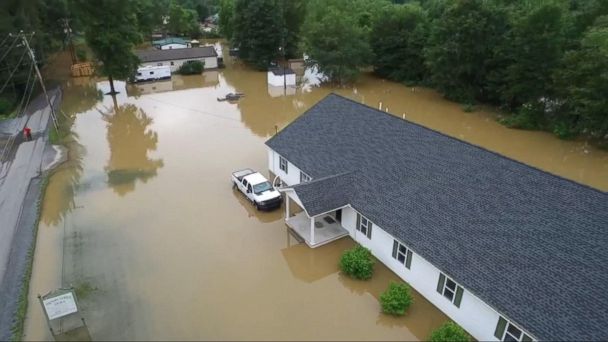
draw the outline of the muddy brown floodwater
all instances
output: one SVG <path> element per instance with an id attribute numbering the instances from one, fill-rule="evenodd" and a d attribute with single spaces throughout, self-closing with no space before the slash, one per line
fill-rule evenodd
<path id="1" fill-rule="evenodd" d="M 70 80 L 66 85 L 63 111 L 75 115 L 69 162 L 62 166 L 51 178 L 44 200 L 30 290 L 25 340 L 50 339 L 36 295 L 61 286 L 75 286 L 94 340 L 152 339 L 391 340 L 424 339 L 448 318 L 415 292 L 415 302 L 405 317 L 394 318 L 379 313 L 378 296 L 396 276 L 379 263 L 372 281 L 356 282 L 340 275 L 336 266 L 341 252 L 355 244 L 348 237 L 313 251 L 288 235 L 282 219 L 283 211 L 260 213 L 230 188 L 229 175 L 234 169 L 250 167 L 267 172 L 265 141 L 331 91 L 376 107 L 380 101 L 393 114 L 433 128 L 564 177 L 608 191 L 608 154 L 582 142 L 560 141 L 548 134 L 507 129 L 496 122 L 494 113 L 480 111 L 464 114 L 459 105 L 444 100 L 431 90 L 407 87 L 365 75 L 353 87 L 337 89 L 307 85 L 287 96 L 279 96 L 283 89 L 267 89 L 265 75 L 229 61 L 227 69 L 205 72 L 203 76 L 174 76 L 172 80 L 127 87 L 119 82 L 116 102 L 97 91 L 108 91 L 108 82 L 85 79 Z M 235 104 L 215 100 L 230 92 L 243 92 L 247 96 Z"/>

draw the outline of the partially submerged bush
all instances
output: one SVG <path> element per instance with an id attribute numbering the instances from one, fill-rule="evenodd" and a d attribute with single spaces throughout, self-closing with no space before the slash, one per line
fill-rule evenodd
<path id="1" fill-rule="evenodd" d="M 342 271 L 343 272 L 353 278 L 361 280 L 366 280 L 372 278 L 374 261 L 371 252 L 367 249 L 361 246 L 358 246 L 344 252 L 340 260 L 339 266 Z"/>
<path id="2" fill-rule="evenodd" d="M 396 315 L 400 316 L 405 314 L 406 310 L 409 308 L 413 301 L 410 288 L 407 284 L 402 284 L 391 282 L 389 286 L 385 292 L 381 294 L 380 299 L 381 306 L 383 312 L 387 314 Z"/>
<path id="3" fill-rule="evenodd" d="M 435 342 L 453 341 L 456 342 L 470 342 L 471 340 L 470 336 L 466 333 L 464 329 L 455 323 L 450 321 L 444 324 L 433 332 L 430 337 L 430 341 Z"/>
<path id="4" fill-rule="evenodd" d="M 178 73 L 183 75 L 187 75 L 200 74 L 203 72 L 204 68 L 204 62 L 200 61 L 187 61 L 178 69 Z"/>
<path id="5" fill-rule="evenodd" d="M 7 115 L 9 114 L 11 110 L 13 105 L 12 104 L 8 99 L 1 97 L 0 98 L 0 116 Z"/>

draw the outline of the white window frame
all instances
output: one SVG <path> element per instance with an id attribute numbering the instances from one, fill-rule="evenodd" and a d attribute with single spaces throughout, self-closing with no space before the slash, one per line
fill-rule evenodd
<path id="1" fill-rule="evenodd" d="M 524 341 L 524 336 L 528 336 L 528 340 L 532 340 L 532 339 L 529 335 L 524 332 L 524 330 L 520 328 L 511 322 L 507 320 L 507 324 L 505 328 L 505 330 L 501 339 L 501 341 L 507 341 L 504 339 L 508 336 L 507 335 L 513 339 L 514 340 L 519 342 Z M 519 330 L 520 334 L 519 338 L 515 337 L 509 330 L 510 327 L 514 327 L 512 328 Z"/>
<path id="2" fill-rule="evenodd" d="M 358 224 L 356 228 L 356 230 L 360 232 L 366 236 L 367 238 L 371 240 L 373 223 L 368 219 L 364 216 L 359 213 L 358 212 L 359 217 Z"/>
<path id="3" fill-rule="evenodd" d="M 281 170 L 287 174 L 288 174 L 288 162 L 284 157 L 280 156 L 279 157 L 279 166 L 280 170 Z"/>
<path id="4" fill-rule="evenodd" d="M 452 303 L 454 303 L 456 297 L 456 293 L 458 289 L 459 285 L 449 277 L 448 276 L 444 274 L 445 275 L 445 279 L 441 295 Z M 453 289 L 448 286 L 448 282 L 450 282 L 454 284 L 454 288 Z M 446 297 L 446 292 L 451 293 L 452 295 L 451 300 L 447 295 Z"/>
<path id="5" fill-rule="evenodd" d="M 311 177 L 307 175 L 307 174 L 300 170 L 300 183 L 302 183 L 309 182 L 311 179 Z"/>
<path id="6" fill-rule="evenodd" d="M 395 238 L 393 244 L 396 244 L 396 249 L 393 256 L 392 257 L 408 269 L 411 269 L 411 261 L 413 257 L 413 252 L 404 244 L 400 241 L 396 239 Z M 407 263 L 408 259 L 408 255 L 409 253 L 410 266 L 408 267 Z M 400 257 L 404 258 L 402 259 L 404 260 L 400 260 Z"/>

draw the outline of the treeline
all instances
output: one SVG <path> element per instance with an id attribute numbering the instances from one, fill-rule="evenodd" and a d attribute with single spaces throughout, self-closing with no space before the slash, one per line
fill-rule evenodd
<path id="1" fill-rule="evenodd" d="M 466 104 L 484 103 L 500 107 L 510 114 L 502 121 L 511 127 L 548 130 L 563 138 L 585 135 L 593 138 L 601 144 L 608 145 L 608 0 L 547 0 L 529 1 L 507 0 L 422 0 L 417 2 L 378 0 L 310 0 L 305 2 L 277 0 L 220 0 L 220 31 L 240 48 L 243 59 L 259 68 L 267 67 L 270 62 L 281 57 L 283 46 L 289 46 L 288 58 L 306 53 L 333 82 L 342 83 L 352 82 L 364 68 L 371 67 L 377 75 L 396 81 L 433 87 L 450 99 Z M 298 7 L 296 13 L 288 12 L 293 5 Z"/>
<path id="2" fill-rule="evenodd" d="M 32 85 L 31 59 L 23 54 L 25 50 L 20 41 L 8 36 L 9 33 L 17 34 L 21 31 L 27 34 L 35 32 L 29 41 L 41 68 L 45 64 L 49 55 L 67 47 L 66 20 L 76 38 L 84 38 L 94 53 L 97 60 L 102 62 L 98 69 L 106 75 L 124 79 L 132 75 L 139 62 L 132 52 L 134 47 L 148 39 L 154 31 L 197 38 L 201 35 L 199 23 L 218 11 L 218 0 L 26 0 L 3 0 L 0 6 L 0 118 L 16 112 Z"/>
<path id="3" fill-rule="evenodd" d="M 65 36 L 61 19 L 66 18 L 67 8 L 65 0 L 30 1 L 14 0 L 3 0 L 0 6 L 0 119 L 12 113 L 19 104 L 25 92 L 32 88 L 32 80 L 27 81 L 30 75 L 31 63 L 29 56 L 24 55 L 25 49 L 20 39 L 14 36 L 10 38 L 9 33 L 18 34 L 22 31 L 27 34 L 37 32 L 32 37 L 28 35 L 29 43 L 36 54 L 36 58 L 40 64 L 44 64 L 49 54 L 63 47 L 63 40 Z"/>

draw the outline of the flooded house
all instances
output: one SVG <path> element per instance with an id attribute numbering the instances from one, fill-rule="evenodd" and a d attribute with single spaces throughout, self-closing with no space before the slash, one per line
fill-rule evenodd
<path id="1" fill-rule="evenodd" d="M 199 61 L 204 62 L 204 69 L 214 69 L 218 67 L 218 55 L 215 48 L 212 46 L 206 46 L 197 48 L 177 49 L 153 50 L 141 50 L 135 51 L 141 62 L 140 68 L 155 66 L 170 66 L 171 72 L 177 71 L 182 64 L 188 61 Z"/>
<path id="2" fill-rule="evenodd" d="M 270 68 L 267 73 L 267 82 L 269 86 L 278 87 L 296 87 L 296 74 L 294 70 L 287 68 L 275 67 L 277 68 Z"/>
<path id="3" fill-rule="evenodd" d="M 337 95 L 332 94 L 322 100 L 266 142 L 268 149 L 268 166 L 272 178 L 278 178 L 286 198 L 286 224 L 302 238 L 308 246 L 314 248 L 347 236 L 372 251 L 373 255 L 479 341 L 600 340 L 608 338 L 608 293 L 604 290 L 608 280 L 608 194 L 543 171 L 482 148 Z"/>
<path id="4" fill-rule="evenodd" d="M 160 50 L 179 49 L 189 48 L 192 47 L 191 42 L 185 39 L 177 37 L 169 37 L 153 41 L 152 44 L 155 48 Z"/>

